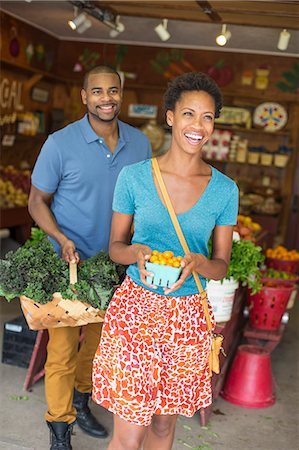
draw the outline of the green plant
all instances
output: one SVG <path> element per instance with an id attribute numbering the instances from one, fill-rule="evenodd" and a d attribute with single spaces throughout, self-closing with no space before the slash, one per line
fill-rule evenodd
<path id="1" fill-rule="evenodd" d="M 260 266 L 264 261 L 264 257 L 261 247 L 248 240 L 238 240 L 240 241 L 234 240 L 232 244 L 232 249 L 230 262 L 227 274 L 225 278 L 228 279 L 232 278 L 236 281 L 240 282 L 241 286 L 246 286 L 251 289 L 253 294 L 259 291 L 262 287 Z M 209 246 L 209 253 L 212 254 L 212 242 L 210 239 Z"/>
<path id="2" fill-rule="evenodd" d="M 90 304 L 95 308 L 106 309 L 114 291 L 116 285 L 120 284 L 125 274 L 125 267 L 111 261 L 108 254 L 102 251 L 89 259 L 85 260 L 83 264 L 78 266 L 78 281 L 74 286 L 70 286 L 68 264 L 57 255 L 52 245 L 43 232 L 37 228 L 32 228 L 32 238 L 14 252 L 8 252 L 4 259 L 0 260 L 0 296 L 4 297 L 9 301 L 16 297 L 23 295 L 42 304 L 50 302 L 53 298 L 53 293 L 58 292 L 66 299 L 78 299 Z"/>
<path id="3" fill-rule="evenodd" d="M 251 289 L 253 294 L 257 292 L 262 288 L 260 266 L 264 261 L 264 257 L 261 247 L 248 240 L 242 240 L 237 241 L 233 240 L 232 249 L 230 262 L 226 278 L 233 278 L 241 283 L 242 286 L 246 286 Z"/>

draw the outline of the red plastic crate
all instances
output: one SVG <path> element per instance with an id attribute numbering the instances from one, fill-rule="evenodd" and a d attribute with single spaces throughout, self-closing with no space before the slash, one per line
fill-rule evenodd
<path id="1" fill-rule="evenodd" d="M 265 262 L 267 266 L 279 271 L 284 271 L 290 273 L 296 274 L 299 273 L 299 260 L 285 260 L 274 258 L 267 257 Z"/>

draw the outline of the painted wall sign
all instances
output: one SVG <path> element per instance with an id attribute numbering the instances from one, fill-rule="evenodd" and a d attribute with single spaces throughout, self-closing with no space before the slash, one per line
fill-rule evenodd
<path id="1" fill-rule="evenodd" d="M 0 84 L 0 106 L 4 109 L 21 111 L 24 108 L 21 102 L 22 90 L 22 82 L 16 80 L 12 80 L 12 81 L 7 78 L 3 78 Z"/>

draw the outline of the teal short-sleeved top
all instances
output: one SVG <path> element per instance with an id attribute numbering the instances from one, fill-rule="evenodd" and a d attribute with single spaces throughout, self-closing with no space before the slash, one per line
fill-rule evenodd
<path id="1" fill-rule="evenodd" d="M 176 255 L 185 255 L 172 223 L 167 209 L 163 204 L 157 192 L 152 173 L 152 163 L 149 159 L 122 169 L 118 178 L 114 194 L 113 211 L 121 213 L 134 215 L 134 232 L 132 243 L 141 243 L 159 251 L 171 250 Z M 238 189 L 236 183 L 213 167 L 212 168 L 212 176 L 204 192 L 194 206 L 187 211 L 177 216 L 181 227 L 191 252 L 208 255 L 208 241 L 215 226 L 236 224 L 238 211 Z M 198 292 L 193 276 L 189 276 L 181 288 L 171 294 L 173 296 L 181 296 L 190 295 Z M 148 289 L 140 280 L 137 264 L 131 264 L 127 271 L 128 275 L 138 284 Z M 165 295 L 163 289 L 159 287 L 153 291 Z M 206 278 L 200 277 L 204 289 L 206 285 Z"/>

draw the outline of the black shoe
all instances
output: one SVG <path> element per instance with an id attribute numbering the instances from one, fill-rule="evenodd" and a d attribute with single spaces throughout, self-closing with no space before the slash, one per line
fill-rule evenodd
<path id="1" fill-rule="evenodd" d="M 71 435 L 73 427 L 73 424 L 69 424 L 65 422 L 48 422 L 47 420 L 47 424 L 50 430 L 50 446 L 51 444 L 50 450 L 72 450 L 71 441 Z"/>
<path id="2" fill-rule="evenodd" d="M 90 397 L 90 393 L 82 393 L 74 389 L 74 393 L 73 404 L 77 411 L 77 423 L 82 430 L 89 435 L 94 437 L 101 438 L 107 438 L 108 434 L 107 430 L 101 425 L 93 415 L 90 410 L 88 403 Z"/>

